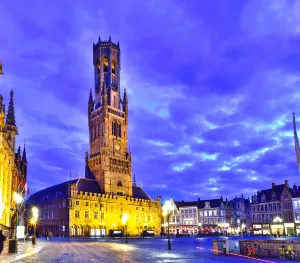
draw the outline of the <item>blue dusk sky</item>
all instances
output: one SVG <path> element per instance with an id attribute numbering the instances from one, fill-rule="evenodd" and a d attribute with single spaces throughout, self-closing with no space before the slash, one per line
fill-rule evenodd
<path id="1" fill-rule="evenodd" d="M 16 119 L 19 130 L 18 143 L 21 147 L 26 139 L 28 166 L 28 181 L 31 194 L 46 187 L 69 180 L 71 171 L 73 179 L 84 175 L 84 155 L 88 148 L 87 102 L 90 88 L 94 88 L 93 81 L 92 44 L 100 37 L 107 40 L 110 34 L 114 42 L 120 41 L 122 66 L 121 77 L 121 90 L 127 88 L 129 95 L 129 133 L 130 149 L 133 155 L 133 168 L 137 181 L 153 198 L 160 194 L 165 199 L 171 197 L 176 200 L 189 200 L 225 197 L 231 198 L 237 195 L 252 196 L 257 190 L 269 188 L 272 182 L 282 184 L 286 178 L 291 185 L 300 183 L 296 162 L 293 137 L 292 112 L 296 112 L 297 123 L 300 129 L 300 1 L 287 0 L 253 1 L 232 0 L 194 1 L 171 0 L 79 1 L 2 0 L 0 11 L 0 57 L 5 75 L 0 77 L 0 92 L 8 103 L 10 90 L 14 88 L 15 96 Z"/>

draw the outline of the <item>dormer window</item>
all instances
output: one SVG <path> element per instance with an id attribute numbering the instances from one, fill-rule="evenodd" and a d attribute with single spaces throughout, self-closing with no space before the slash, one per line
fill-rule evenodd
<path id="1" fill-rule="evenodd" d="M 272 200 L 275 201 L 276 201 L 276 195 L 274 193 L 272 196 Z"/>
<path id="2" fill-rule="evenodd" d="M 266 202 L 266 198 L 265 195 L 262 195 L 261 200 L 261 202 Z"/>
<path id="3" fill-rule="evenodd" d="M 210 208 L 210 202 L 205 202 L 205 208 Z"/>

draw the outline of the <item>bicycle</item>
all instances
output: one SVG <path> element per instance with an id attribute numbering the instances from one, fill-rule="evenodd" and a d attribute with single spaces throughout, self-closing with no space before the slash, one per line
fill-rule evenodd
<path id="1" fill-rule="evenodd" d="M 290 247 L 292 246 L 288 245 L 288 249 L 285 249 L 285 246 L 283 246 L 280 248 L 278 248 L 279 252 L 279 258 L 281 261 L 288 260 L 295 260 L 296 256 L 295 255 L 295 251 Z"/>

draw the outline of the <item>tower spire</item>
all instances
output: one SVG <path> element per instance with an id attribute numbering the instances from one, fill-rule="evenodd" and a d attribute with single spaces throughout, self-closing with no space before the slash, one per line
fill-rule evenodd
<path id="1" fill-rule="evenodd" d="M 2 67 L 3 67 L 3 65 L 1 61 L 0 62 L 0 75 L 4 75 Z"/>
<path id="2" fill-rule="evenodd" d="M 133 186 L 136 186 L 136 182 L 135 173 L 134 175 Z"/>
<path id="3" fill-rule="evenodd" d="M 295 113 L 293 113 L 293 122 L 294 136 L 294 140 L 295 146 L 296 158 L 297 164 L 299 171 L 299 175 L 300 173 L 300 151 L 299 142 L 297 134 L 296 125 L 295 117 Z"/>
<path id="4" fill-rule="evenodd" d="M 14 107 L 14 103 L 13 98 L 14 94 L 13 90 L 11 90 L 10 95 L 10 100 L 8 110 L 7 118 L 6 120 L 6 124 L 13 126 L 16 126 L 15 116 Z"/>
<path id="5" fill-rule="evenodd" d="M 21 170 L 26 180 L 27 176 L 27 163 L 28 165 L 26 154 L 25 139 L 24 141 L 24 147 L 22 156 L 21 165 Z"/>
<path id="6" fill-rule="evenodd" d="M 92 94 L 92 90 L 90 89 L 88 104 L 88 118 L 90 118 L 90 115 L 94 108 L 94 103 Z"/>
<path id="7" fill-rule="evenodd" d="M 1 128 L 4 124 L 5 114 L 5 106 L 3 102 L 3 97 L 4 96 L 0 95 L 0 126 Z"/>
<path id="8" fill-rule="evenodd" d="M 22 157 L 22 162 L 26 162 L 27 164 L 26 150 L 25 143 L 25 139 L 24 142 L 24 147 Z"/>

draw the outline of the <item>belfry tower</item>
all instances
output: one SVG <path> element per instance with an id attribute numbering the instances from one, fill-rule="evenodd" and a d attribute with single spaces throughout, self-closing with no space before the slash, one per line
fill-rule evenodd
<path id="1" fill-rule="evenodd" d="M 121 68 L 120 57 L 120 45 L 112 42 L 110 37 L 108 41 L 101 41 L 100 36 L 98 42 L 93 44 L 93 58 L 95 87 L 94 92 L 95 100 L 91 89 L 88 102 L 88 115 L 90 154 L 86 153 L 86 178 L 92 178 L 97 180 L 102 192 L 120 195 L 127 195 L 132 196 L 132 181 L 131 154 L 128 150 L 128 99 L 125 89 L 123 97 L 121 99 L 120 86 L 120 72 Z"/>

